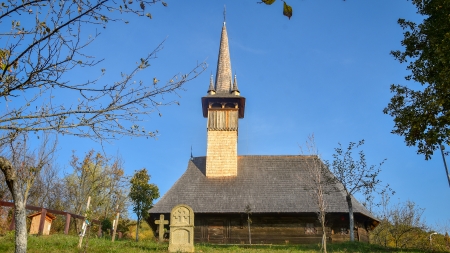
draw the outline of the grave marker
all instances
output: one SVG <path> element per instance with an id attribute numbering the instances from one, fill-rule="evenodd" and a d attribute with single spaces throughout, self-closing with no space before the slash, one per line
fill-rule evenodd
<path id="1" fill-rule="evenodd" d="M 194 247 L 193 242 L 194 238 L 193 234 L 194 224 L 194 214 L 192 208 L 184 204 L 181 204 L 174 207 L 171 212 L 170 221 L 170 228 L 169 249 L 168 247 L 169 252 L 194 252 Z"/>
<path id="2" fill-rule="evenodd" d="M 164 242 L 163 241 L 164 229 L 164 225 L 167 224 L 169 224 L 169 222 L 168 220 L 164 220 L 164 215 L 162 214 L 160 214 L 160 218 L 159 220 L 155 220 L 155 224 L 160 225 L 158 226 L 159 234 L 159 238 L 158 243 Z"/>

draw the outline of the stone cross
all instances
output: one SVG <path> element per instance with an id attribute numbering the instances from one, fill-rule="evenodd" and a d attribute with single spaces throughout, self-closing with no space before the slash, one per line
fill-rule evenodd
<path id="1" fill-rule="evenodd" d="M 160 218 L 159 220 L 155 220 L 155 224 L 158 224 L 159 226 L 159 238 L 158 242 L 160 243 L 163 242 L 164 238 L 163 239 L 164 231 L 164 226 L 165 224 L 169 224 L 169 222 L 168 220 L 164 220 L 164 215 L 162 214 L 160 214 Z"/>
<path id="2" fill-rule="evenodd" d="M 189 218 L 189 216 L 190 215 L 186 214 L 186 210 L 180 209 L 178 209 L 174 215 L 173 214 L 175 221 L 176 219 L 178 224 L 184 223 L 187 223 Z"/>

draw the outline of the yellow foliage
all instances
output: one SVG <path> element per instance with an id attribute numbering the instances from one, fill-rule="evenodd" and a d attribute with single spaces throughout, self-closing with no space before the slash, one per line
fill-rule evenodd
<path id="1" fill-rule="evenodd" d="M 154 235 L 152 230 L 148 224 L 144 221 L 142 222 L 141 222 L 139 230 L 139 240 L 154 240 Z M 136 224 L 132 225 L 130 225 L 129 228 L 128 237 L 132 238 L 130 239 L 135 239 L 136 237 Z"/>

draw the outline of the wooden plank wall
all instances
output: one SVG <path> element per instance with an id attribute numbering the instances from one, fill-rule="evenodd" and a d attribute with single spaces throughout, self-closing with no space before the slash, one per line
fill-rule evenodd
<path id="1" fill-rule="evenodd" d="M 299 215 L 280 215 L 275 216 L 261 215 L 252 215 L 251 234 L 253 244 L 297 244 L 320 243 L 322 236 L 322 229 L 315 215 L 306 215 L 299 217 Z M 219 215 L 195 214 L 194 242 L 226 244 L 248 244 L 248 233 L 247 216 L 244 214 L 230 214 L 228 215 L 218 214 Z M 348 220 L 339 215 L 328 217 L 327 235 L 329 242 L 339 242 L 349 240 L 348 229 Z M 356 223 L 359 229 L 355 229 L 355 236 L 356 240 L 368 242 L 368 233 L 365 227 L 363 227 L 364 222 L 360 219 Z M 306 228 L 308 223 L 313 223 L 313 228 Z"/>

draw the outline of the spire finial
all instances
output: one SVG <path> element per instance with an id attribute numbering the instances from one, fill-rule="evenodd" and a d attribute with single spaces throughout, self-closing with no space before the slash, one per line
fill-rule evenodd
<path id="1" fill-rule="evenodd" d="M 223 13 L 224 19 L 223 23 L 225 24 L 226 20 L 226 5 L 224 5 L 224 9 Z"/>
<path id="2" fill-rule="evenodd" d="M 235 73 L 234 78 L 234 80 L 232 88 L 232 94 L 235 95 L 240 95 L 240 94 L 237 83 L 237 78 Z"/>
<path id="3" fill-rule="evenodd" d="M 193 160 L 192 145 L 191 144 L 191 151 L 190 160 Z"/>
<path id="4" fill-rule="evenodd" d="M 215 94 L 215 90 L 213 81 L 213 77 L 212 72 L 210 78 L 210 83 L 207 93 L 211 95 L 214 95 Z"/>

